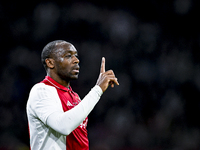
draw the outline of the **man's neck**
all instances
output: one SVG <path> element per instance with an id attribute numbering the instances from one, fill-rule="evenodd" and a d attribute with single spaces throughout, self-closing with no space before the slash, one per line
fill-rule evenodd
<path id="1" fill-rule="evenodd" d="M 47 76 L 51 77 L 52 79 L 61 85 L 69 89 L 70 81 L 66 81 L 61 79 L 57 74 L 51 73 L 47 73 Z"/>

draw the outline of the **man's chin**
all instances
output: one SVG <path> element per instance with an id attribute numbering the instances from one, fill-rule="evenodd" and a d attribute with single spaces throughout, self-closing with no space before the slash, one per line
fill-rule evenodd
<path id="1" fill-rule="evenodd" d="M 71 75 L 71 80 L 77 80 L 78 79 L 78 75 L 73 75 L 72 77 Z"/>

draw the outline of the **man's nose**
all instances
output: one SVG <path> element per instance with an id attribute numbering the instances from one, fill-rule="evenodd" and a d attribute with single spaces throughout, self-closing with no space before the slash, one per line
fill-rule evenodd
<path id="1" fill-rule="evenodd" d="M 78 64 L 80 62 L 78 58 L 76 57 L 78 56 L 74 56 L 74 63 Z"/>

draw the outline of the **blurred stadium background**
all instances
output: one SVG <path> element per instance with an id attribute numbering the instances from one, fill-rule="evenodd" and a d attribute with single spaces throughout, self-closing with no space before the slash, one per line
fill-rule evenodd
<path id="1" fill-rule="evenodd" d="M 91 88 L 95 85 L 99 72 L 100 64 L 102 55 L 106 57 L 106 69 L 113 69 L 121 85 L 113 89 L 109 88 L 103 96 L 98 104 L 89 116 L 88 130 L 91 150 L 189 150 L 195 150 L 200 149 L 200 122 L 198 116 L 200 113 L 200 31 L 199 10 L 200 2 L 196 0 L 168 0 L 108 1 L 103 0 L 99 1 L 63 1 L 59 0 L 55 1 L 38 0 L 32 1 L 20 1 L 8 0 L 0 2 L 0 18 L 1 22 L 0 27 L 1 30 L 0 37 L 1 48 L 0 53 L 0 65 L 1 69 L 0 80 L 0 150 L 25 150 L 29 149 L 29 140 L 27 120 L 25 111 L 26 103 L 30 89 L 34 84 L 41 81 L 46 75 L 40 60 L 40 55 L 41 51 L 46 44 L 52 40 L 61 39 L 68 41 L 74 44 L 79 53 L 81 69 L 78 81 L 71 82 L 73 89 L 83 98 Z"/>

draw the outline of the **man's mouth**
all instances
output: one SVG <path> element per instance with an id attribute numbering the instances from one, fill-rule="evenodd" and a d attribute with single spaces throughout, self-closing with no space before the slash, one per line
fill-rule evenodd
<path id="1" fill-rule="evenodd" d="M 78 66 L 74 66 L 76 67 L 73 67 L 72 71 L 76 73 L 80 73 L 79 72 L 80 67 Z"/>

